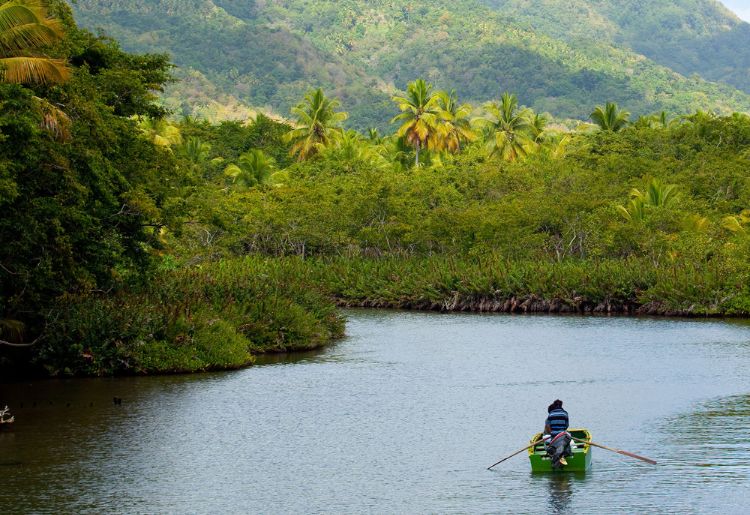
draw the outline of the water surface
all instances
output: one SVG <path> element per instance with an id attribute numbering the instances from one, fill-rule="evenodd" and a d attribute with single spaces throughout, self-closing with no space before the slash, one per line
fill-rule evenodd
<path id="1" fill-rule="evenodd" d="M 12 431 L 0 431 L 0 504 L 5 512 L 167 513 L 249 512 L 264 513 L 743 513 L 750 494 L 750 370 L 750 325 L 742 322 L 453 314 L 449 315 L 351 310 L 347 339 L 325 351 L 281 359 L 238 372 L 185 376 L 57 381 L 0 385 L 0 403 L 11 405 L 18 421 Z M 488 472 L 485 467 L 520 447 L 541 427 L 550 401 L 562 398 L 575 426 L 589 427 L 597 441 L 658 459 L 656 468 L 595 448 L 593 470 L 584 475 L 532 475 L 523 454 Z M 122 405 L 113 405 L 114 396 L 123 398 Z"/>

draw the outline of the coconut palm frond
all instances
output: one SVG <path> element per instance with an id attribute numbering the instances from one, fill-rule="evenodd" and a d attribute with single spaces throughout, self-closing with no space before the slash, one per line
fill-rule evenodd
<path id="1" fill-rule="evenodd" d="M 10 83 L 59 83 L 68 80 L 70 76 L 70 70 L 65 60 L 50 58 L 38 55 L 38 50 L 59 41 L 64 33 L 62 23 L 47 14 L 45 3 L 39 0 L 11 0 L 0 4 L 0 81 Z"/>
<path id="2" fill-rule="evenodd" d="M 442 119 L 441 115 L 443 111 L 439 104 L 439 93 L 433 92 L 433 86 L 422 79 L 418 79 L 407 86 L 407 95 L 402 97 L 397 96 L 392 98 L 402 112 L 391 120 L 391 123 L 401 122 L 396 135 L 402 137 L 415 149 L 415 165 L 419 167 L 419 159 L 420 151 L 424 149 L 439 150 L 443 149 L 441 139 L 444 133 L 440 127 Z"/>
<path id="3" fill-rule="evenodd" d="M 486 110 L 489 116 L 475 122 L 486 129 L 486 145 L 490 156 L 498 156 L 505 161 L 512 162 L 525 157 L 534 151 L 538 146 L 535 140 L 535 134 L 533 124 L 534 113 L 529 109 L 520 109 L 516 95 L 504 92 L 499 103 L 496 101 L 486 104 Z"/>
<path id="4" fill-rule="evenodd" d="M 627 126 L 629 122 L 630 112 L 619 109 L 618 105 L 613 102 L 607 102 L 605 106 L 597 106 L 590 116 L 591 120 L 603 131 L 612 132 L 618 132 Z"/>
<path id="5" fill-rule="evenodd" d="M 43 84 L 64 82 L 68 80 L 70 76 L 70 70 L 65 60 L 59 59 L 52 59 L 40 57 L 6 57 L 0 59 L 0 82 L 23 84 L 28 83 L 39 83 Z"/>
<path id="6" fill-rule="evenodd" d="M 54 43 L 60 39 L 61 34 L 57 27 L 45 24 L 33 23 L 27 23 L 15 26 L 0 32 L 0 49 L 2 49 L 3 53 L 20 52 L 50 45 Z"/>

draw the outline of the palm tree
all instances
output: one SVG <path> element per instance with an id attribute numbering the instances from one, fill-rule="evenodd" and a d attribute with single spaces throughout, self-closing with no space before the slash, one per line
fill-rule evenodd
<path id="1" fill-rule="evenodd" d="M 617 206 L 618 212 L 626 219 L 630 221 L 639 221 L 644 219 L 648 208 L 667 208 L 674 204 L 679 198 L 679 191 L 677 186 L 663 183 L 657 179 L 651 179 L 647 185 L 644 191 L 635 188 L 631 190 L 630 195 L 631 199 L 627 207 L 623 206 Z"/>
<path id="2" fill-rule="evenodd" d="M 443 135 L 440 139 L 440 146 L 452 153 L 460 152 L 463 143 L 474 141 L 477 136 L 471 125 L 471 121 L 470 117 L 473 107 L 469 104 L 459 104 L 455 90 L 453 90 L 449 93 L 445 91 L 440 91 L 436 93 L 438 107 L 440 110 L 440 131 Z"/>
<path id="3" fill-rule="evenodd" d="M 638 198 L 632 198 L 626 207 L 621 205 L 616 206 L 617 211 L 628 221 L 635 222 L 643 221 L 645 219 L 646 211 L 646 206 L 642 199 Z"/>
<path id="4" fill-rule="evenodd" d="M 205 163 L 210 155 L 211 145 L 202 141 L 200 138 L 194 137 L 188 137 L 178 148 L 178 155 L 179 155 L 195 165 L 199 165 Z"/>
<path id="5" fill-rule="evenodd" d="M 261 150 L 257 149 L 253 149 L 241 155 L 238 159 L 237 164 L 231 164 L 227 166 L 224 172 L 228 177 L 232 178 L 233 183 L 241 185 L 245 187 L 252 187 L 257 185 L 268 184 L 271 177 L 276 170 L 276 164 L 273 158 L 268 156 Z"/>
<path id="6" fill-rule="evenodd" d="M 717 118 L 717 114 L 713 112 L 709 112 L 698 110 L 693 114 L 680 117 L 680 122 L 692 125 L 695 135 L 702 139 L 708 137 L 714 126 L 714 122 Z"/>
<path id="7" fill-rule="evenodd" d="M 530 119 L 530 127 L 531 133 L 536 143 L 541 143 L 545 136 L 545 132 L 547 125 L 549 121 L 546 115 L 542 114 L 535 113 Z"/>
<path id="8" fill-rule="evenodd" d="M 321 156 L 342 164 L 343 168 L 351 171 L 353 166 L 358 163 L 363 164 L 372 169 L 384 169 L 388 164 L 388 162 L 381 153 L 382 149 L 382 143 L 375 143 L 371 140 L 363 138 L 359 133 L 353 130 L 349 130 L 342 133 L 341 137 L 337 139 L 335 143 L 327 147 L 321 151 Z"/>
<path id="9" fill-rule="evenodd" d="M 408 143 L 404 137 L 393 136 L 386 137 L 378 148 L 380 154 L 384 157 L 386 161 L 392 165 L 394 170 L 401 172 L 407 170 L 412 163 L 411 152 L 413 147 Z"/>
<path id="10" fill-rule="evenodd" d="M 340 124 L 348 118 L 347 113 L 335 111 L 339 104 L 338 99 L 330 99 L 325 96 L 321 88 L 306 93 L 303 101 L 292 109 L 292 113 L 297 116 L 296 127 L 284 136 L 285 141 L 293 143 L 289 153 L 297 156 L 299 161 L 303 161 L 312 157 L 338 137 L 342 132 Z"/>
<path id="11" fill-rule="evenodd" d="M 553 159 L 560 159 L 566 156 L 568 145 L 573 141 L 573 137 L 570 133 L 555 131 L 546 131 L 538 138 L 538 142 L 541 148 L 545 151 L 547 155 Z"/>
<path id="12" fill-rule="evenodd" d="M 32 83 L 48 84 L 64 82 L 70 77 L 70 69 L 64 59 L 53 59 L 40 54 L 39 50 L 60 40 L 64 34 L 61 22 L 48 15 L 45 4 L 42 0 L 0 0 L 0 82 L 25 84 Z"/>
<path id="13" fill-rule="evenodd" d="M 668 207 L 674 203 L 679 197 L 678 187 L 675 185 L 664 184 L 657 179 L 651 179 L 647 185 L 645 191 L 641 191 L 635 188 L 631 190 L 631 198 L 637 198 L 642 200 L 647 205 L 655 207 Z"/>
<path id="14" fill-rule="evenodd" d="M 438 105 L 438 97 L 432 92 L 433 86 L 422 79 L 418 79 L 407 86 L 407 96 L 403 97 L 395 96 L 393 100 L 402 112 L 391 120 L 391 123 L 402 122 L 396 133 L 397 137 L 402 137 L 415 149 L 415 165 L 419 167 L 419 155 L 421 150 L 430 147 L 439 148 L 438 129 L 441 111 Z"/>
<path id="15" fill-rule="evenodd" d="M 591 119 L 601 130 L 609 132 L 618 132 L 627 126 L 629 122 L 630 113 L 624 110 L 620 110 L 617 104 L 613 102 L 607 102 L 605 107 L 597 106 L 590 116 Z"/>
<path id="16" fill-rule="evenodd" d="M 502 96 L 500 102 L 495 101 L 487 104 L 486 108 L 489 114 L 488 118 L 479 118 L 477 122 L 489 129 L 487 145 L 491 155 L 500 155 L 503 160 L 511 162 L 528 155 L 536 146 L 532 126 L 532 112 L 528 109 L 519 109 L 517 97 L 506 92 Z"/>
<path id="17" fill-rule="evenodd" d="M 182 144 L 182 138 L 180 129 L 163 118 L 150 118 L 146 117 L 138 120 L 138 126 L 144 135 L 155 145 L 168 149 L 174 146 Z"/>
<path id="18" fill-rule="evenodd" d="M 677 121 L 674 119 L 670 119 L 666 111 L 661 111 L 661 112 L 648 115 L 640 116 L 633 124 L 634 127 L 639 128 L 664 129 L 673 125 Z"/>
<path id="19" fill-rule="evenodd" d="M 661 128 L 668 128 L 675 120 L 670 120 L 668 115 L 666 111 L 663 110 L 655 116 L 655 120 Z"/>

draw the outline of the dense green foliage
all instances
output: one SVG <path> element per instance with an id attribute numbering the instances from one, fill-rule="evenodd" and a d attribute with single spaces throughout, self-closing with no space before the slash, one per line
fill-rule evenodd
<path id="1" fill-rule="evenodd" d="M 702 264 L 680 260 L 654 264 L 651 260 L 635 258 L 619 259 L 509 260 L 497 253 L 474 257 L 454 257 L 450 256 L 365 258 L 328 258 L 296 263 L 301 273 L 321 284 L 344 305 L 446 311 L 466 311 L 524 313 L 648 314 L 655 315 L 746 315 L 750 309 L 750 292 L 745 286 L 749 278 L 747 267 L 737 267 L 737 262 L 718 261 Z"/>
<path id="2" fill-rule="evenodd" d="M 315 156 L 275 173 L 275 183 L 240 188 L 206 168 L 206 177 L 214 182 L 188 201 L 194 208 L 191 225 L 169 241 L 177 261 L 186 263 L 252 254 L 303 257 L 291 275 L 311 276 L 344 304 L 456 309 L 605 311 L 686 314 L 744 314 L 750 309 L 750 230 L 750 116 L 718 117 L 701 112 L 671 121 L 664 113 L 628 122 L 623 110 L 614 105 L 597 107 L 603 118 L 600 129 L 569 132 L 547 128 L 531 110 L 518 110 L 511 94 L 486 107 L 488 115 L 477 117 L 476 123 L 494 119 L 497 126 L 479 123 L 477 139 L 454 152 L 439 142 L 453 119 L 439 109 L 431 109 L 425 126 L 433 139 L 421 151 L 422 166 L 414 166 L 416 147 L 409 139 L 408 128 L 413 126 L 418 104 L 430 106 L 439 93 L 415 82 L 412 99 L 394 98 L 393 114 L 402 106 L 411 115 L 393 120 L 405 128 L 401 137 L 364 136 L 340 130 Z M 182 128 L 203 141 L 215 140 L 218 133 L 246 134 L 209 154 L 219 165 L 255 147 L 249 138 L 262 126 L 272 134 L 283 132 L 283 125 L 261 118 L 257 125 L 227 122 L 218 126 L 193 122 Z M 266 140 L 262 151 L 279 155 L 288 146 L 283 138 Z M 497 152 L 498 134 L 522 148 L 523 152 Z"/>
<path id="3" fill-rule="evenodd" d="M 70 81 L 63 85 L 26 87 L 0 84 L 0 130 L 3 139 L 0 148 L 0 204 L 3 210 L 0 226 L 2 277 L 0 307 L 4 319 L 40 322 L 32 317 L 64 292 L 107 290 L 125 281 L 147 265 L 149 248 L 155 244 L 152 231 L 144 230 L 144 226 L 161 224 L 160 209 L 171 181 L 177 180 L 170 156 L 142 139 L 129 115 L 161 114 L 154 102 L 153 90 L 167 79 L 166 60 L 163 56 L 134 57 L 123 53 L 114 43 L 71 28 L 62 48 L 57 51 L 77 64 Z M 47 105 L 64 108 L 64 134 L 49 131 Z"/>
<path id="4" fill-rule="evenodd" d="M 78 0 L 75 9 L 87 27 L 102 27 L 132 50 L 170 52 L 184 81 L 169 90 L 164 102 L 179 114 L 196 114 L 214 119 L 218 116 L 245 117 L 241 104 L 270 108 L 284 117 L 310 87 L 321 87 L 340 100 L 353 128 L 387 127 L 389 97 L 419 75 L 441 88 L 460 86 L 463 97 L 478 104 L 498 97 L 504 89 L 516 93 L 527 105 L 560 118 L 587 119 L 592 105 L 614 100 L 637 115 L 664 110 L 680 115 L 698 109 L 728 112 L 750 110 L 750 97 L 727 86 L 709 83 L 702 79 L 724 80 L 750 93 L 748 70 L 750 26 L 738 20 L 712 0 L 681 0 L 677 2 L 590 0 L 534 2 L 510 0 L 432 0 L 416 3 L 409 0 L 347 0 L 264 2 L 238 0 Z"/>
<path id="5" fill-rule="evenodd" d="M 165 123 L 152 119 L 165 113 L 155 102 L 156 94 L 169 79 L 169 65 L 165 55 L 126 55 L 114 41 L 77 29 L 65 4 L 53 1 L 50 12 L 63 19 L 59 32 L 64 38 L 45 51 L 60 63 L 69 62 L 70 79 L 51 86 L 31 75 L 28 85 L 0 84 L 0 242 L 0 366 L 31 363 L 45 367 L 51 373 L 97 373 L 192 370 L 248 363 L 252 352 L 320 345 L 340 333 L 339 322 L 331 313 L 332 304 L 297 281 L 288 283 L 259 269 L 263 277 L 245 276 L 248 287 L 228 281 L 223 268 L 172 275 L 161 261 L 166 233 L 189 220 L 184 197 L 203 185 L 206 145 L 188 137 L 177 154 L 168 146 L 182 141 Z M 275 135 L 258 124 L 261 133 L 243 133 L 254 146 Z M 217 132 L 222 139 L 231 143 L 231 136 Z"/>
<path id="6" fill-rule="evenodd" d="M 433 153 L 434 165 L 410 168 L 397 160 L 406 152 L 405 163 L 411 163 L 410 150 L 389 139 L 374 142 L 361 136 L 357 142 L 361 154 L 343 160 L 336 146 L 307 162 L 288 167 L 286 182 L 273 188 L 229 189 L 219 180 L 226 217 L 235 212 L 226 228 L 240 239 L 235 243 L 270 254 L 295 253 L 304 246 L 308 254 L 364 254 L 453 252 L 474 254 L 497 249 L 508 255 L 537 257 L 541 255 L 621 257 L 637 253 L 666 257 L 662 245 L 671 240 L 704 238 L 719 249 L 735 234 L 723 228 L 723 218 L 747 208 L 750 193 L 747 174 L 750 121 L 743 115 L 721 118 L 699 113 L 667 127 L 635 124 L 617 133 L 601 132 L 567 133 L 566 155 L 558 158 L 543 144 L 525 160 L 510 163 L 493 156 L 480 140 L 455 156 Z M 646 189 L 652 177 L 679 188 L 681 201 L 662 210 L 658 202 L 637 225 L 623 218 L 616 207 L 628 204 L 633 189 Z M 217 126 L 198 124 L 189 129 L 208 141 L 210 134 L 232 127 L 249 135 L 255 129 L 230 122 Z M 708 219 L 704 235 L 681 229 L 694 214 Z M 239 137 L 234 155 L 245 151 L 251 144 Z"/>
<path id="7" fill-rule="evenodd" d="M 697 74 L 708 80 L 728 83 L 746 92 L 750 92 L 750 24 L 741 21 L 717 0 L 683 0 L 667 2 L 634 0 L 603 1 L 579 0 L 547 0 L 531 10 L 528 2 L 521 0 L 484 0 L 485 3 L 503 12 L 517 24 L 529 27 L 550 36 L 568 41 L 594 41 L 626 46 L 686 76 Z"/>

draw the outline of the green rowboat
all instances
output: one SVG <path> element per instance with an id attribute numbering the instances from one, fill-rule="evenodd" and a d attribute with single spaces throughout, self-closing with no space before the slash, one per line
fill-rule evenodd
<path id="1" fill-rule="evenodd" d="M 588 470 L 591 466 L 591 446 L 574 440 L 571 443 L 572 456 L 566 458 L 568 465 L 553 471 L 551 460 L 547 455 L 544 443 L 540 443 L 528 449 L 532 472 L 554 472 L 561 471 L 580 472 Z M 589 431 L 585 429 L 571 429 L 567 431 L 574 437 L 589 441 L 591 441 L 591 435 Z M 536 433 L 530 441 L 531 444 L 541 439 L 541 433 Z"/>

